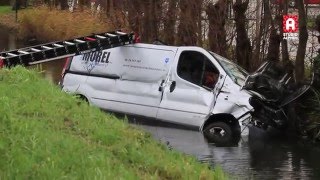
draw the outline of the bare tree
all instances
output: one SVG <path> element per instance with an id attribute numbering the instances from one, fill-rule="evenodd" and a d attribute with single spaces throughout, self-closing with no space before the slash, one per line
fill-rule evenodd
<path id="1" fill-rule="evenodd" d="M 60 6 L 62 11 L 63 10 L 67 10 L 68 8 L 68 4 L 67 0 L 59 0 Z"/>
<path id="2" fill-rule="evenodd" d="M 132 30 L 137 33 L 141 33 L 141 28 L 142 10 L 142 6 L 141 8 L 139 0 L 128 0 L 127 3 L 128 19 L 129 25 L 131 29 Z"/>
<path id="3" fill-rule="evenodd" d="M 89 0 L 78 0 L 78 4 L 81 12 L 82 10 L 83 12 L 84 6 L 86 6 L 89 4 Z"/>
<path id="4" fill-rule="evenodd" d="M 174 44 L 175 42 L 175 28 L 177 17 L 177 9 L 176 11 L 178 0 L 170 0 L 168 3 L 168 9 L 164 18 L 164 41 L 169 44 Z"/>
<path id="5" fill-rule="evenodd" d="M 209 49 L 223 56 L 227 56 L 227 51 L 226 36 L 225 25 L 227 17 L 227 5 L 224 0 L 219 0 L 218 2 L 214 4 L 210 3 L 207 7 L 206 12 L 208 16 L 209 24 L 209 35 L 208 33 L 209 41 Z"/>
<path id="6" fill-rule="evenodd" d="M 247 11 L 249 0 L 245 0 L 244 2 L 241 0 L 236 0 L 236 1 L 233 6 L 234 11 L 235 15 L 236 33 L 237 31 L 236 44 L 236 58 L 238 63 L 243 67 L 249 71 L 251 67 L 250 64 L 251 48 L 250 39 L 248 38 L 248 34 L 246 28 L 246 17 L 245 12 Z"/>
<path id="7" fill-rule="evenodd" d="M 255 32 L 254 49 L 251 60 L 252 62 L 252 68 L 256 69 L 254 68 L 259 64 L 260 64 L 261 43 L 262 35 L 264 27 L 264 19 L 262 16 L 262 4 L 263 4 L 261 0 L 259 0 L 258 2 L 257 0 L 256 15 L 255 13 L 256 17 L 255 25 L 256 23 L 255 29 L 256 27 Z"/>
<path id="8" fill-rule="evenodd" d="M 306 14 L 303 0 L 298 0 L 296 1 L 299 14 L 299 43 L 296 57 L 295 66 L 295 70 L 296 80 L 297 82 L 301 82 L 304 78 L 304 66 L 305 60 L 304 60 L 306 52 L 306 46 L 308 38 L 307 25 L 307 18 Z"/>
<path id="9" fill-rule="evenodd" d="M 281 51 L 283 64 L 285 64 L 289 63 L 289 57 L 288 48 L 288 44 L 287 40 L 282 38 L 281 45 Z M 280 5 L 280 10 L 282 13 L 282 15 L 284 15 L 288 14 L 288 4 L 285 0 L 283 4 L 282 2 Z M 282 26 L 282 22 L 280 19 L 279 23 L 280 31 L 280 36 L 283 37 L 283 28 L 281 28 Z"/>
<path id="10" fill-rule="evenodd" d="M 143 36 L 142 40 L 149 43 L 153 41 L 158 38 L 158 29 L 159 31 L 158 25 L 159 21 L 157 19 L 159 18 L 156 16 L 160 14 L 156 12 L 159 10 L 158 7 L 159 0 L 140 0 L 142 1 L 143 11 L 144 12 L 143 19 Z"/>
<path id="11" fill-rule="evenodd" d="M 196 22 L 194 14 L 193 14 L 195 10 L 194 4 L 193 0 L 180 0 L 179 5 L 180 12 L 177 39 L 177 43 L 180 45 L 196 45 L 197 43 L 197 35 L 195 32 L 197 24 L 194 22 Z"/>
<path id="12" fill-rule="evenodd" d="M 204 0 L 197 0 L 195 1 L 191 1 L 193 6 L 194 20 L 195 26 L 195 30 L 197 38 L 197 44 L 198 46 L 202 46 L 203 44 L 202 39 L 202 12 L 204 12 L 203 6 L 204 2 Z"/>
<path id="13" fill-rule="evenodd" d="M 279 14 L 276 14 L 274 20 L 271 14 L 270 5 L 270 0 L 264 0 L 264 8 L 266 16 L 270 21 L 269 21 L 271 26 L 271 30 L 269 38 L 269 44 L 267 56 L 267 60 L 275 61 L 279 61 L 280 47 L 281 38 L 279 34 L 276 32 L 278 31 L 276 26 L 278 21 L 279 21 Z"/>

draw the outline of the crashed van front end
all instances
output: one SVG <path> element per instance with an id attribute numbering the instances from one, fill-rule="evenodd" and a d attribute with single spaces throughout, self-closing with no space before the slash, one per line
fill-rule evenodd
<path id="1" fill-rule="evenodd" d="M 249 100 L 250 105 L 254 108 L 252 115 L 253 118 L 251 122 L 254 126 L 265 129 L 272 127 L 278 129 L 282 129 L 287 127 L 288 122 L 288 118 L 285 110 L 285 106 L 292 102 L 306 92 L 310 87 L 310 85 L 300 85 L 294 82 L 292 78 L 292 72 L 285 68 L 280 66 L 273 62 L 267 61 L 260 66 L 256 71 L 247 77 L 245 83 L 242 88 L 243 89 L 248 91 L 254 93 L 252 97 Z"/>
<path id="2" fill-rule="evenodd" d="M 309 89 L 311 85 L 300 85 L 294 82 L 292 78 L 292 73 L 288 68 L 282 67 L 275 63 L 268 61 L 264 63 L 253 73 L 249 74 L 239 66 L 224 58 L 215 54 L 214 55 L 228 75 L 219 94 L 215 105 L 212 111 L 212 115 L 221 114 L 230 114 L 238 121 L 241 128 L 242 135 L 248 135 L 248 130 L 247 125 L 254 126 L 265 130 L 270 127 L 278 129 L 283 129 L 287 127 L 288 123 L 288 119 L 285 107 L 299 97 Z"/>

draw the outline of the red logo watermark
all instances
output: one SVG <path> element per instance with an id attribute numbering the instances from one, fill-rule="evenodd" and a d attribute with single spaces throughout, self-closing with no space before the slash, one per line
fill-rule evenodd
<path id="1" fill-rule="evenodd" d="M 299 26 L 298 15 L 283 15 L 283 38 L 286 39 L 297 39 L 298 37 L 298 30 Z"/>

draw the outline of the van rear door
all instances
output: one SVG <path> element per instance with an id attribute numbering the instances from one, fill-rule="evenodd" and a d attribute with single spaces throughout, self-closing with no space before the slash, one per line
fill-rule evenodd
<path id="1" fill-rule="evenodd" d="M 215 103 L 217 95 L 221 88 L 225 77 L 225 73 L 211 55 L 204 49 L 197 47 L 181 47 L 178 51 L 173 65 L 171 69 L 169 77 L 166 82 L 162 91 L 163 95 L 157 115 L 158 119 L 169 121 L 180 124 L 195 126 L 201 126 L 203 122 L 207 119 Z"/>

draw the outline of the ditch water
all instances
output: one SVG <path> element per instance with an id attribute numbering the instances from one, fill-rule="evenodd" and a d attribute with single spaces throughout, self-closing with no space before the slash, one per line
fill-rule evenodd
<path id="1" fill-rule="evenodd" d="M 159 140 L 171 148 L 196 157 L 199 161 L 207 163 L 213 166 L 217 165 L 221 166 L 224 171 L 238 179 L 320 179 L 320 148 L 315 147 L 300 143 L 294 140 L 286 139 L 281 139 L 265 141 L 256 140 L 252 139 L 247 136 L 241 138 L 238 144 L 231 147 L 219 147 L 213 144 L 207 143 L 201 133 L 196 131 L 187 130 L 179 128 L 173 128 L 161 123 L 143 123 L 139 127 L 151 133 L 155 139 Z M 64 62 L 63 60 L 46 63 L 41 65 L 45 79 L 46 78 L 54 83 L 58 83 Z M 0 27 L 0 51 L 23 47 L 22 43 L 17 42 L 15 34 L 8 31 Z"/>
<path id="2" fill-rule="evenodd" d="M 44 72 L 43 75 L 44 77 L 54 83 L 58 83 L 60 79 L 63 66 L 64 66 L 64 59 L 63 59 L 55 61 L 44 63 L 40 65 L 36 66 L 31 66 L 31 68 L 39 68 Z M 0 26 L 0 52 L 18 48 L 21 48 L 27 46 L 24 44 L 32 45 L 32 43 L 24 43 L 17 41 L 16 35 L 14 32 L 10 32 L 6 29 Z"/>

